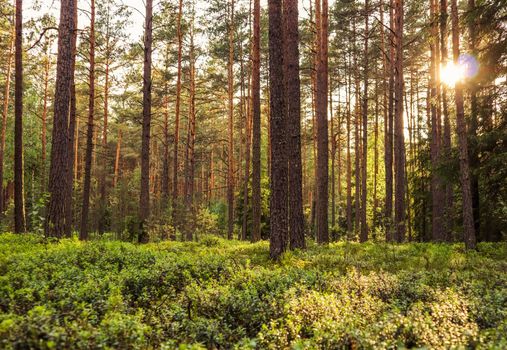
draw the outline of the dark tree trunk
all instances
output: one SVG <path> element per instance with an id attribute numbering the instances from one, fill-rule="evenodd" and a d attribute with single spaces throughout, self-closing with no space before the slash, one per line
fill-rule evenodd
<path id="1" fill-rule="evenodd" d="M 152 70 L 152 35 L 153 17 L 152 13 L 153 7 L 153 0 L 147 0 L 146 4 L 146 8 L 144 48 L 144 62 L 143 85 L 143 110 L 142 133 L 141 168 L 141 178 L 139 210 L 141 229 L 138 239 L 140 243 L 146 243 L 149 239 L 146 224 L 150 214 L 150 180 L 149 176 L 150 170 L 150 140 L 151 114 Z"/>
<path id="2" fill-rule="evenodd" d="M 186 238 L 190 242 L 193 238 L 193 233 L 194 199 L 194 184 L 195 162 L 195 143 L 196 121 L 195 98 L 195 76 L 194 43 L 193 26 L 190 30 L 190 78 L 189 111 L 189 115 L 187 135 L 186 162 L 185 160 L 186 167 L 185 171 L 186 179 L 186 191 L 185 189 L 186 196 L 185 201 L 186 207 L 192 217 L 189 223 L 187 223 Z M 193 24 L 193 18 L 192 20 L 192 26 Z"/>
<path id="3" fill-rule="evenodd" d="M 270 244 L 270 255 L 272 259 L 278 259 L 282 253 L 286 250 L 288 241 L 288 196 L 287 192 L 288 184 L 287 136 L 286 131 L 287 125 L 284 98 L 283 57 L 283 46 L 282 19 L 282 0 L 269 0 L 269 55 L 270 59 L 269 63 L 270 77 L 270 122 L 271 156 L 272 165 L 271 172 L 271 188 L 270 211 L 271 215 L 270 222 L 271 227 Z"/>
<path id="4" fill-rule="evenodd" d="M 362 167 L 361 213 L 361 221 L 360 242 L 366 242 L 368 239 L 368 233 L 367 218 L 366 214 L 367 210 L 367 170 L 368 148 L 368 82 L 369 66 L 368 53 L 369 21 L 368 10 L 369 12 L 369 1 L 365 0 L 365 27 L 364 50 L 364 89 L 362 115 L 362 133 L 363 131 L 362 140 Z"/>
<path id="5" fill-rule="evenodd" d="M 393 237 L 392 218 L 393 192 L 393 151 L 394 107 L 394 77 L 395 73 L 394 62 L 395 55 L 394 46 L 395 37 L 394 32 L 394 0 L 390 0 L 389 9 L 390 18 L 389 51 L 389 62 L 388 69 L 389 73 L 388 94 L 388 110 L 385 128 L 385 165 L 386 187 L 385 220 L 386 218 L 386 240 L 391 241 L 395 238 Z"/>
<path id="6" fill-rule="evenodd" d="M 234 149 L 233 145 L 234 127 L 234 77 L 233 73 L 234 55 L 234 27 L 235 29 L 234 20 L 234 0 L 232 0 L 230 9 L 229 36 L 229 50 L 228 73 L 228 98 L 229 102 L 228 111 L 228 119 L 229 123 L 228 128 L 228 164 L 227 187 L 228 219 L 228 239 L 233 239 L 234 219 L 234 160 Z"/>
<path id="7" fill-rule="evenodd" d="M 438 30 L 436 21 L 432 26 L 433 40 L 431 44 L 430 82 L 431 88 L 431 134 L 430 151 L 432 168 L 431 181 L 432 205 L 432 238 L 436 241 L 444 241 L 443 216 L 443 209 L 444 201 L 442 181 L 437 173 L 441 154 L 441 140 L 440 121 L 437 102 L 438 98 L 438 91 L 437 87 L 438 83 L 437 74 L 439 70 L 438 63 L 439 61 L 437 53 L 438 43 Z M 430 9 L 433 20 L 435 16 L 435 0 L 430 0 Z"/>
<path id="8" fill-rule="evenodd" d="M 471 174 L 472 200 L 474 220 L 474 224 L 477 237 L 481 239 L 480 222 L 480 203 L 479 180 L 479 174 L 478 170 L 480 166 L 480 162 L 477 147 L 470 147 L 470 160 Z M 478 122 L 478 109 L 477 88 L 477 84 L 473 79 L 470 83 L 470 96 L 471 110 L 469 135 L 475 140 L 477 136 Z M 468 0 L 469 24 L 468 23 L 469 35 L 469 47 L 470 51 L 474 57 L 477 57 L 477 33 L 475 16 L 474 12 L 476 8 L 475 0 Z"/>
<path id="9" fill-rule="evenodd" d="M 404 125 L 403 114 L 403 85 L 404 87 L 403 73 L 403 0 L 395 0 L 395 7 L 396 21 L 395 25 L 396 41 L 396 52 L 395 69 L 396 73 L 395 80 L 395 95 L 394 146 L 395 150 L 394 154 L 395 174 L 395 241 L 400 242 L 405 241 L 406 222 L 405 224 L 406 214 L 406 182 L 405 159 Z"/>
<path id="10" fill-rule="evenodd" d="M 299 69 L 299 51 L 298 4 L 297 0 L 284 0 L 283 9 L 283 16 L 285 40 L 284 41 L 284 65 L 285 69 L 284 74 L 286 94 L 287 122 L 287 153 L 289 165 L 288 176 L 288 199 L 289 223 L 290 249 L 305 248 L 302 188 L 301 138 L 300 84 Z"/>
<path id="11" fill-rule="evenodd" d="M 179 0 L 179 6 L 177 22 L 178 55 L 177 71 L 176 94 L 175 117 L 174 145 L 173 162 L 173 174 L 172 207 L 173 225 L 176 225 L 178 201 L 178 184 L 179 186 L 178 178 L 179 164 L 178 159 L 180 119 L 181 89 L 182 59 L 183 36 L 181 23 L 183 7 L 183 0 Z"/>
<path id="12" fill-rule="evenodd" d="M 88 220 L 90 196 L 91 184 L 91 178 L 94 128 L 95 86 L 95 0 L 91 0 L 91 9 L 89 45 L 90 45 L 89 60 L 90 67 L 89 70 L 89 98 L 87 130 L 87 138 L 85 160 L 85 174 L 83 188 L 83 198 L 81 218 L 80 239 L 83 240 L 88 240 Z"/>
<path id="13" fill-rule="evenodd" d="M 464 113 L 464 109 L 463 86 L 461 82 L 457 82 L 455 89 L 456 109 L 456 115 L 457 131 L 459 147 L 460 173 L 460 179 L 462 188 L 463 214 L 464 238 L 466 249 L 476 249 L 476 241 L 473 212 L 472 197 L 469 162 L 467 135 L 466 125 Z M 459 28 L 457 2 L 456 0 L 451 0 L 452 30 L 453 54 L 454 63 L 458 65 L 458 60 L 460 52 L 459 43 Z"/>
<path id="14" fill-rule="evenodd" d="M 16 0 L 16 8 L 15 29 L 16 33 L 15 40 L 15 101 L 14 160 L 14 229 L 15 233 L 23 233 L 26 229 L 25 217 L 24 196 L 23 146 L 23 48 L 22 44 L 23 40 L 22 33 L 23 29 L 22 14 L 22 0 Z"/>
<path id="15" fill-rule="evenodd" d="M 260 182 L 261 172 L 261 135 L 260 90 L 260 0 L 254 0 L 253 21 L 252 68 L 252 215 L 253 219 L 252 226 L 252 241 L 256 242 L 261 239 L 260 227 L 261 211 L 261 186 Z"/>
<path id="16" fill-rule="evenodd" d="M 66 224 L 65 233 L 67 237 L 71 237 L 73 226 L 73 204 L 74 166 L 74 143 L 76 131 L 77 107 L 76 95 L 75 72 L 77 49 L 77 35 L 78 17 L 77 0 L 76 3 L 73 15 L 75 27 L 72 36 L 72 55 L 71 82 L 70 105 L 68 132 L 69 138 L 68 142 L 69 156 L 69 162 L 67 172 L 68 183 L 67 184 L 67 197 L 69 201 L 69 205 L 66 208 Z"/>
<path id="17" fill-rule="evenodd" d="M 65 234 L 66 224 L 66 207 L 71 204 L 70 198 L 67 198 L 68 180 L 67 171 L 69 164 L 69 150 L 68 143 L 69 139 L 68 128 L 71 86 L 72 80 L 72 58 L 73 54 L 72 45 L 72 37 L 75 29 L 74 16 L 74 6 L 76 6 L 75 0 L 62 0 L 61 5 L 59 31 L 58 38 L 58 51 L 57 74 L 54 105 L 54 116 L 52 136 L 51 162 L 48 189 L 50 197 L 47 209 L 47 218 L 45 228 L 46 236 L 61 238 Z"/>
<path id="18" fill-rule="evenodd" d="M 328 197 L 329 167 L 328 162 L 329 158 L 328 139 L 328 123 L 327 119 L 328 91 L 328 0 L 322 0 L 320 25 L 318 28 L 318 41 L 317 78 L 316 110 L 317 128 L 317 193 L 316 212 L 317 230 L 316 234 L 318 243 L 325 244 L 329 242 L 328 217 Z"/>

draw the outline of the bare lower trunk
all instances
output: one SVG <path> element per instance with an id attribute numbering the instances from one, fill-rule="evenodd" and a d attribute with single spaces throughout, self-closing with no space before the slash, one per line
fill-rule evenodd
<path id="1" fill-rule="evenodd" d="M 473 212 L 469 162 L 466 124 L 464 114 L 464 108 L 463 87 L 461 82 L 457 82 L 455 89 L 456 109 L 456 115 L 457 131 L 459 147 L 460 173 L 460 180 L 462 188 L 464 238 L 466 249 L 476 249 L 476 241 Z M 457 64 L 460 52 L 459 43 L 459 28 L 457 4 L 456 0 L 451 0 L 452 28 L 453 55 L 454 63 Z"/>
<path id="2" fill-rule="evenodd" d="M 48 188 L 50 197 L 47 209 L 47 218 L 45 228 L 46 236 L 61 238 L 65 234 L 66 224 L 66 207 L 71 204 L 70 198 L 67 198 L 68 180 L 67 174 L 69 163 L 69 149 L 68 145 L 69 137 L 68 128 L 70 101 L 70 97 L 72 78 L 72 58 L 73 54 L 72 45 L 72 39 L 75 28 L 74 17 L 74 7 L 76 4 L 75 0 L 62 0 L 61 4 L 58 46 L 57 76 L 54 106 L 54 115 L 52 136 L 51 163 Z"/>
<path id="3" fill-rule="evenodd" d="M 139 212 L 141 228 L 138 239 L 139 243 L 145 243 L 149 240 L 146 223 L 150 215 L 150 145 L 151 113 L 152 71 L 152 35 L 153 17 L 152 13 L 153 7 L 153 0 L 146 0 L 146 7 L 144 53 L 143 93 L 143 111 L 142 134 L 141 165 L 141 180 L 140 193 Z"/>
<path id="4" fill-rule="evenodd" d="M 87 136 L 85 160 L 85 174 L 83 188 L 83 197 L 81 217 L 80 238 L 82 240 L 88 240 L 88 220 L 91 184 L 91 176 L 93 145 L 95 105 L 95 0 L 91 0 L 91 7 L 90 32 L 90 53 L 89 62 L 90 66 L 89 71 L 89 97 L 87 131 Z"/>
<path id="5" fill-rule="evenodd" d="M 22 0 L 16 0 L 16 5 L 15 28 L 16 33 L 15 40 L 15 117 L 14 140 L 14 229 L 15 233 L 20 233 L 25 232 L 26 228 L 25 218 L 24 195 L 24 181 L 23 150 L 23 48 L 22 44 L 23 40 L 22 27 Z"/>
<path id="6" fill-rule="evenodd" d="M 261 129 L 260 106 L 260 0 L 254 0 L 254 12 L 252 59 L 252 171 L 252 216 L 253 220 L 252 225 L 252 241 L 257 241 L 261 239 L 260 227 L 261 211 L 261 187 L 260 183 L 261 171 Z"/>

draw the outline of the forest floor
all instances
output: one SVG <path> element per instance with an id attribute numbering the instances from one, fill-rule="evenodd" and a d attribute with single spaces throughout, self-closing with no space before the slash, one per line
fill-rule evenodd
<path id="1" fill-rule="evenodd" d="M 424 244 L 391 245 L 379 243 L 336 243 L 323 248 L 310 244 L 309 250 L 286 253 L 278 264 L 268 260 L 268 242 L 252 244 L 206 236 L 193 243 L 169 242 L 140 245 L 111 241 L 80 242 L 72 239 L 50 244 L 33 235 L 20 236 L 3 233 L 0 237 L 0 348 L 28 348 L 203 349 L 273 349 L 406 348 L 417 347 L 440 348 L 507 348 L 507 244 L 480 244 L 477 252 L 465 252 L 462 245 Z"/>

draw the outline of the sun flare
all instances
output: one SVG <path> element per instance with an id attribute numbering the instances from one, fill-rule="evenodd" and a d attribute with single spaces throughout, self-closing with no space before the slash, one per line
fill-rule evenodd
<path id="1" fill-rule="evenodd" d="M 452 62 L 448 62 L 445 66 L 441 66 L 440 71 L 440 76 L 441 82 L 448 86 L 453 87 L 459 82 L 464 80 L 465 76 L 465 67 L 460 64 L 456 64 Z"/>

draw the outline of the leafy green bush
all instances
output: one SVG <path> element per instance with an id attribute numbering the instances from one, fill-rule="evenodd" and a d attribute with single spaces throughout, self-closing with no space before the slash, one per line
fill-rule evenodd
<path id="1" fill-rule="evenodd" d="M 85 243 L 74 240 L 51 242 L 39 236 L 2 234 L 0 238 L 0 348 L 69 348 L 78 349 L 101 348 L 136 349 L 154 348 L 167 349 L 268 349 L 415 348 L 476 348 L 501 349 L 507 347 L 507 244 L 480 244 L 478 252 L 466 253 L 461 245 L 423 244 L 400 245 L 340 243 L 321 248 L 310 243 L 308 250 L 286 253 L 278 263 L 270 262 L 267 242 L 253 244 L 225 240 L 209 235 L 201 236 L 198 242 L 160 242 L 142 246 L 110 240 L 102 240 Z"/>

